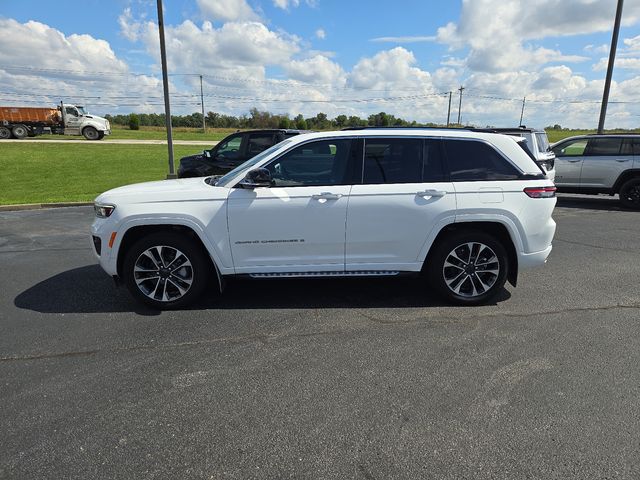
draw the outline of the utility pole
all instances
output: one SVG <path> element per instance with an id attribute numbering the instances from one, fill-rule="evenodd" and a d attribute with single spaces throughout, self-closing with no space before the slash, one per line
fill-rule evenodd
<path id="1" fill-rule="evenodd" d="M 605 121 L 611 82 L 618 40 L 619 29 L 620 25 L 623 6 L 623 0 L 618 0 L 610 50 L 607 72 L 605 82 L 602 103 L 597 133 L 602 134 L 604 130 L 604 125 Z"/>
<path id="2" fill-rule="evenodd" d="M 451 107 L 452 97 L 452 93 L 450 90 L 449 95 L 448 109 L 447 120 L 447 127 L 451 126 L 450 125 L 450 119 Z"/>
<path id="3" fill-rule="evenodd" d="M 524 98 L 523 96 L 522 107 L 520 119 L 519 125 L 522 126 L 524 110 L 525 109 L 526 95 Z"/>
<path id="4" fill-rule="evenodd" d="M 202 125 L 203 133 L 206 133 L 205 114 L 204 102 L 203 91 L 203 77 L 204 76 L 200 75 L 200 81 L 201 97 L 202 117 Z"/>
<path id="5" fill-rule="evenodd" d="M 171 119 L 169 91 L 167 65 L 163 15 L 162 0 L 157 0 L 158 22 L 160 42 L 161 60 L 163 76 L 163 82 L 166 124 L 169 161 L 169 172 L 166 179 L 172 179 L 177 178 L 175 171 L 174 163 Z"/>
<path id="6" fill-rule="evenodd" d="M 459 126 L 460 125 L 461 119 L 461 111 L 462 97 L 463 91 L 465 88 L 461 85 L 459 89 L 458 88 L 459 94 L 459 103 L 458 118 L 457 122 Z"/>

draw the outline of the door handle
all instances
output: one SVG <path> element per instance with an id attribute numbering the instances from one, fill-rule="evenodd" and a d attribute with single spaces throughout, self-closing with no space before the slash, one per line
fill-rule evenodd
<path id="1" fill-rule="evenodd" d="M 582 159 L 567 159 L 567 162 L 572 163 L 576 163 L 582 161 Z"/>
<path id="2" fill-rule="evenodd" d="M 445 196 L 447 192 L 433 189 L 430 189 L 418 192 L 417 193 L 416 195 L 423 198 L 428 197 L 441 197 Z"/>
<path id="3" fill-rule="evenodd" d="M 312 198 L 317 200 L 322 199 L 330 200 L 337 199 L 341 198 L 344 195 L 340 194 L 336 194 L 329 192 L 323 192 L 321 193 L 312 195 Z"/>
<path id="4" fill-rule="evenodd" d="M 619 158 L 615 159 L 616 162 L 620 162 L 620 163 L 629 161 L 629 159 L 627 158 Z"/>

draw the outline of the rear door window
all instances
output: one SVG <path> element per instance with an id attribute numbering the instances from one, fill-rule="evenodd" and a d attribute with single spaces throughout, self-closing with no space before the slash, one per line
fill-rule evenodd
<path id="1" fill-rule="evenodd" d="M 586 156 L 615 156 L 620 154 L 622 143 L 622 138 L 590 138 L 586 150 Z"/>
<path id="2" fill-rule="evenodd" d="M 249 137 L 247 147 L 247 157 L 250 158 L 260 153 L 275 144 L 274 136 L 273 132 L 268 134 L 250 134 Z"/>
<path id="3" fill-rule="evenodd" d="M 363 184 L 422 183 L 422 143 L 421 139 L 401 138 L 373 138 L 365 140 L 363 178 Z"/>
<path id="4" fill-rule="evenodd" d="M 508 180 L 520 178 L 520 172 L 492 147 L 484 142 L 473 140 L 460 140 L 444 139 L 443 143 L 450 174 L 451 181 L 476 181 L 499 180 Z"/>

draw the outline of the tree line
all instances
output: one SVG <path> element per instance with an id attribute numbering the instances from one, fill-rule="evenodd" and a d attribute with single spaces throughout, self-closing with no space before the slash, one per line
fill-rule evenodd
<path id="1" fill-rule="evenodd" d="M 370 115 L 366 118 L 354 116 L 339 115 L 330 120 L 325 113 L 319 113 L 314 116 L 306 118 L 300 114 L 292 118 L 288 115 L 274 114 L 254 108 L 250 110 L 249 115 L 233 116 L 210 111 L 205 118 L 206 126 L 210 128 L 235 128 L 239 129 L 260 128 L 289 128 L 305 130 L 324 130 L 336 128 L 372 126 L 395 126 L 399 127 L 414 126 L 426 126 L 430 128 L 439 124 L 431 123 L 422 124 L 415 121 L 408 121 L 383 112 Z M 110 122 L 117 125 L 128 126 L 132 129 L 136 129 L 140 126 L 165 126 L 165 114 L 134 113 L 127 115 L 104 115 Z M 172 127 L 185 127 L 202 128 L 202 113 L 193 113 L 189 115 L 172 115 Z"/>

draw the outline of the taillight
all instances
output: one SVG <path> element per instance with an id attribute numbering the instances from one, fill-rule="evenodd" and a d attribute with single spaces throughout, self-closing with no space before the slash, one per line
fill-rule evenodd
<path id="1" fill-rule="evenodd" d="M 524 189 L 524 193 L 526 193 L 529 197 L 534 198 L 551 198 L 555 197 L 556 191 L 557 190 L 555 186 L 547 186 L 543 187 L 528 187 Z"/>

